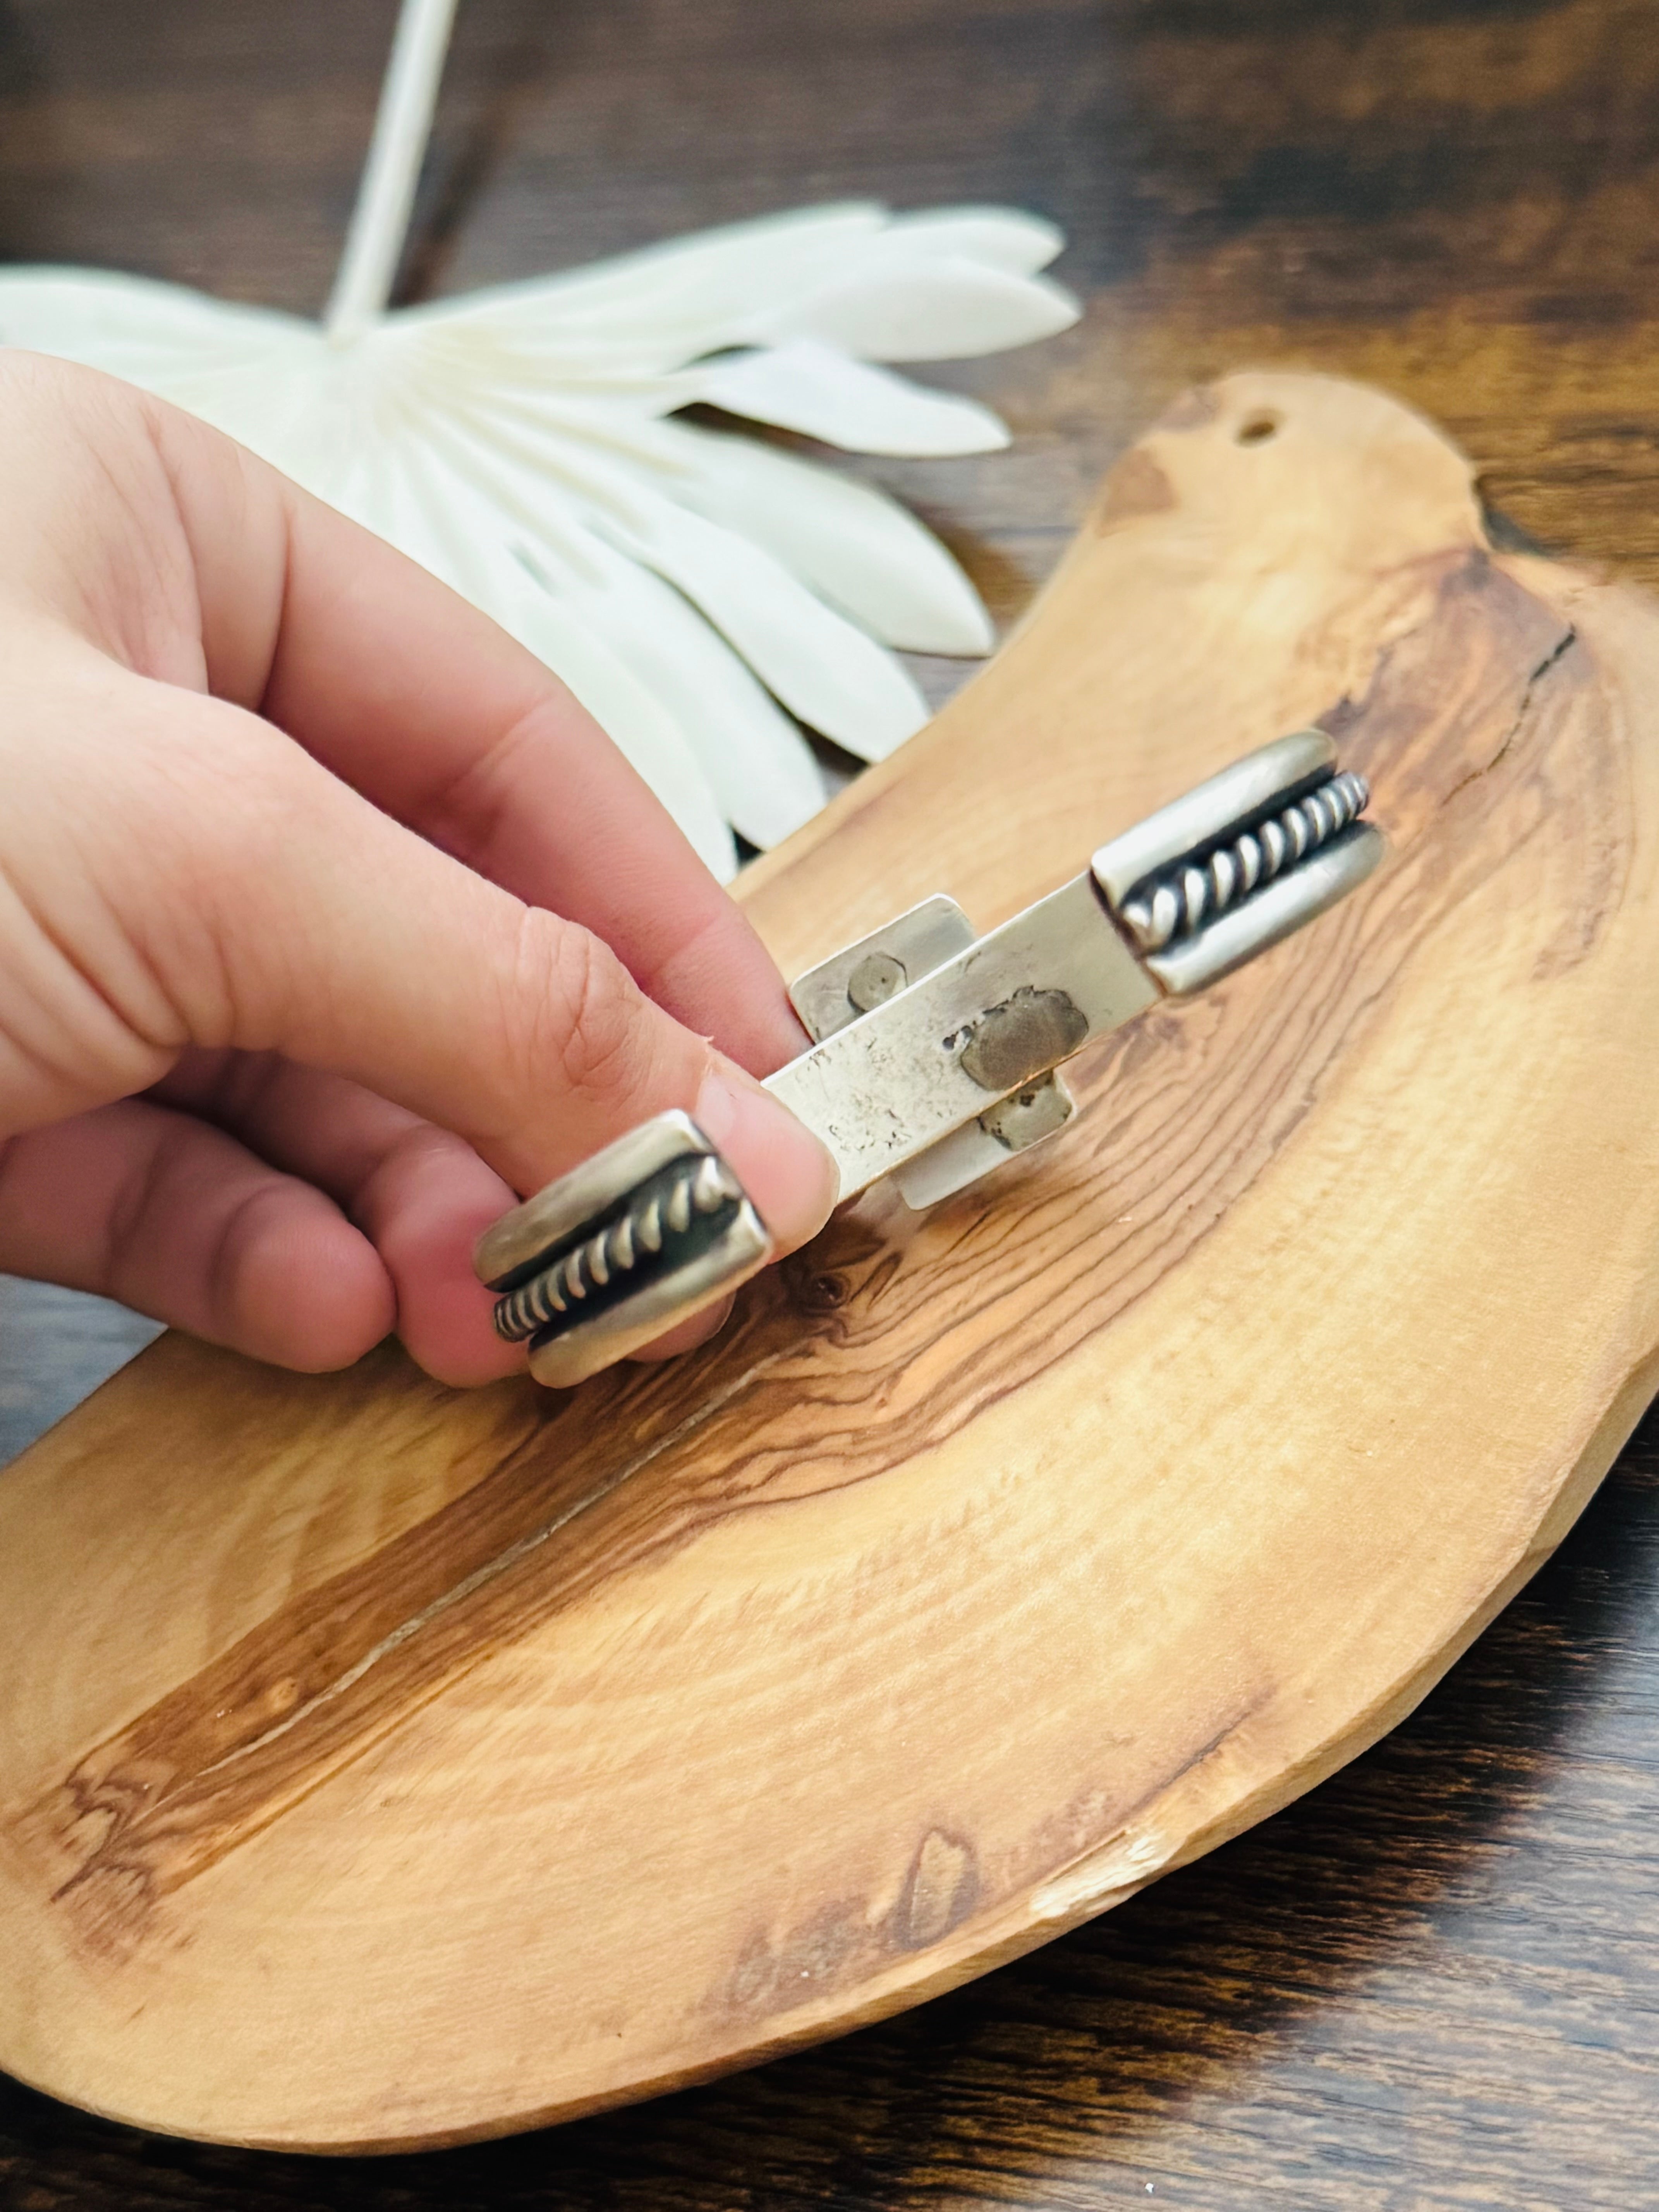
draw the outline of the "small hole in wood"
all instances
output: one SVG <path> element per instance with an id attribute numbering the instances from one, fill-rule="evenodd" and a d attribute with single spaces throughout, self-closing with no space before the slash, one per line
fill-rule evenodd
<path id="1" fill-rule="evenodd" d="M 1248 417 L 1240 426 L 1236 434 L 1236 442 L 1244 446 L 1258 445 L 1273 438 L 1282 425 L 1282 417 L 1272 411 L 1261 411 Z"/>
<path id="2" fill-rule="evenodd" d="M 810 1315 L 825 1315 L 834 1312 L 847 1304 L 851 1297 L 851 1285 L 845 1278 L 831 1271 L 808 1274 L 804 1273 L 795 1275 L 792 1286 L 798 1308 Z"/>

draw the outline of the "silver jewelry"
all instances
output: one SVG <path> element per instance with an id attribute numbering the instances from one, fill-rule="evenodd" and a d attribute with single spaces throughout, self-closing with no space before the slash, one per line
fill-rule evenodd
<path id="1" fill-rule="evenodd" d="M 836 1161 L 845 1200 L 887 1174 L 912 1207 L 929 1206 L 1062 1128 L 1074 1103 L 1056 1070 L 1083 1046 L 1166 997 L 1185 996 L 1214 981 L 1320 915 L 1371 873 L 1385 849 L 1380 831 L 1359 818 L 1370 795 L 1361 776 L 1339 770 L 1331 739 L 1309 729 L 1255 751 L 1100 848 L 1085 873 L 981 938 L 952 900 L 935 896 L 798 978 L 789 995 L 814 1043 L 765 1085 L 823 1140 Z M 634 1130 L 503 1217 L 478 1242 L 477 1274 L 498 1296 L 495 1323 L 503 1337 L 529 1343 L 532 1374 L 553 1386 L 576 1382 L 641 1346 L 748 1279 L 773 1255 L 772 1240 L 736 1176 L 688 1115 L 674 1110 Z"/>

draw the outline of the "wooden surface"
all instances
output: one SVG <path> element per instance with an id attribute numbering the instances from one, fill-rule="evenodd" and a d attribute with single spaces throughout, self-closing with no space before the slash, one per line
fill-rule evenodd
<path id="1" fill-rule="evenodd" d="M 1010 404 L 1028 439 L 1006 463 L 904 473 L 982 546 L 981 569 L 1011 604 L 1127 427 L 1180 384 L 1246 351 L 1379 374 L 1449 420 L 1481 460 L 1510 515 L 1639 569 L 1654 415 L 1641 318 L 1658 131 L 1643 9 L 824 9 L 767 41 L 756 11 L 562 10 L 556 41 L 540 11 L 479 13 L 476 74 L 458 82 L 456 216 L 442 283 L 514 271 L 767 201 L 873 182 L 902 199 L 1002 192 L 1054 209 L 1079 239 L 1074 279 L 1103 296 L 1083 334 L 1042 356 L 953 373 Z M 1091 2205 L 1154 2195 L 1185 2203 L 1637 2203 L 1653 2166 L 1651 1493 L 1638 1455 L 1627 1462 L 1569 1550 L 1408 1729 L 1297 1812 L 1085 1933 L 909 2020 L 747 2079 L 525 2145 L 348 2171 L 143 2145 L 19 2094 L 11 2187 L 21 2202 L 887 2204 L 976 2199 Z M 16 251 L 111 258 L 302 304 L 321 293 L 324 222 L 338 208 L 377 28 L 366 11 L 306 11 L 278 60 L 264 10 L 156 11 L 147 60 L 114 11 L 33 9 L 12 41 L 23 127 L 4 133 L 7 241 Z M 167 73 L 203 72 L 191 110 L 191 164 L 153 121 Z M 618 13 L 637 33 L 626 79 L 605 56 Z M 235 188 L 258 156 L 264 197 Z"/>
<path id="2" fill-rule="evenodd" d="M 879 1189 L 760 1282 L 700 1357 L 548 1395 L 524 1377 L 471 1395 L 440 1390 L 390 1349 L 339 1377 L 299 1377 L 168 1337 L 14 1465 L 0 1493 L 0 2058 L 40 2087 L 173 2132 L 282 2148 L 381 2150 L 477 2139 L 684 2085 L 911 2005 L 1089 1919 L 1302 1793 L 1401 1718 L 1561 1537 L 1647 1402 L 1659 1363 L 1659 600 L 1534 556 L 1492 556 L 1463 458 L 1398 402 L 1338 379 L 1252 371 L 1185 394 L 1121 459 L 1017 635 L 921 734 L 747 875 L 738 889 L 784 969 L 798 972 L 944 883 L 989 925 L 1074 875 L 1083 854 L 1276 732 L 1319 722 L 1370 785 L 1390 853 L 1341 911 L 1188 1006 L 1160 1006 L 1077 1058 L 1065 1141 L 918 1217 Z"/>

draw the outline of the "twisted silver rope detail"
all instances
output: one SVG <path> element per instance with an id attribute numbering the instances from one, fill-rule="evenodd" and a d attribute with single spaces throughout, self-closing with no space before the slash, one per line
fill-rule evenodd
<path id="1" fill-rule="evenodd" d="M 725 1201 L 743 1198 L 743 1189 L 725 1164 L 713 1154 L 685 1158 L 665 1187 L 632 1204 L 622 1216 L 497 1303 L 493 1318 L 498 1334 L 511 1343 L 524 1340 L 569 1313 L 595 1289 L 607 1287 L 615 1274 L 633 1270 L 643 1255 L 655 1255 L 662 1249 L 664 1233 L 684 1234 L 696 1214 L 713 1214 Z"/>
<path id="2" fill-rule="evenodd" d="M 1121 916 L 1143 953 L 1160 951 L 1176 938 L 1190 934 L 1257 889 L 1297 864 L 1351 823 L 1363 810 L 1370 796 L 1365 779 L 1345 770 L 1294 805 L 1215 850 L 1201 863 L 1186 863 L 1142 888 L 1120 908 Z"/>

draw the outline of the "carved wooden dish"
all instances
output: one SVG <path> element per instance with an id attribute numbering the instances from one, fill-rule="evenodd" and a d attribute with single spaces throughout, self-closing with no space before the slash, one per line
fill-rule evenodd
<path id="1" fill-rule="evenodd" d="M 166 1338 L 0 1480 L 0 2063 L 60 2096 L 173 2132 L 328 2150 L 434 2143 L 505 2130 L 684 2082 L 908 2005 L 1101 1911 L 1310 1786 L 1407 1711 L 1561 1536 L 1654 1389 L 1659 1328 L 1659 613 L 1638 593 L 1486 544 L 1467 464 L 1432 428 L 1383 397 L 1328 379 L 1249 374 L 1181 402 L 1120 464 L 1056 579 L 1003 654 L 916 740 L 745 880 L 744 895 L 790 972 L 939 889 L 989 926 L 1077 871 L 1093 845 L 1252 745 L 1318 720 L 1371 781 L 1391 860 L 1336 913 L 1184 1010 L 1161 1009 L 1073 1066 L 1081 1112 L 1055 1143 L 922 1218 L 878 1193 L 759 1285 L 710 1352 L 553 1397 L 526 1383 L 452 1395 L 386 1351 L 343 1376 L 303 1380 Z"/>

